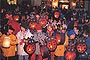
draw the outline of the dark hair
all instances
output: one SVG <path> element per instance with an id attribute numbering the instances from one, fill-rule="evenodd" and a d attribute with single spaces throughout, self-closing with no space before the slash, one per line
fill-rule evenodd
<path id="1" fill-rule="evenodd" d="M 13 30 L 14 32 L 14 28 L 10 25 L 8 25 L 8 29 Z"/>

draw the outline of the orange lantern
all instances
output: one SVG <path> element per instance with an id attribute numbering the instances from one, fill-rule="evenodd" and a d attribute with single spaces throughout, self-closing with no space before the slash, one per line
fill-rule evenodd
<path id="1" fill-rule="evenodd" d="M 79 43 L 77 46 L 77 51 L 80 53 L 85 53 L 87 47 L 85 43 Z"/>
<path id="2" fill-rule="evenodd" d="M 16 21 L 18 21 L 20 17 L 17 15 L 12 18 Z"/>
<path id="3" fill-rule="evenodd" d="M 25 52 L 29 54 L 33 54 L 34 53 L 36 49 L 36 45 L 34 44 L 29 44 L 25 46 L 24 47 Z"/>
<path id="4" fill-rule="evenodd" d="M 76 6 L 76 2 L 73 2 L 71 3 L 73 8 L 74 7 Z"/>
<path id="5" fill-rule="evenodd" d="M 53 8 L 58 7 L 58 0 L 53 0 L 52 3 L 52 7 L 55 7 Z"/>
<path id="6" fill-rule="evenodd" d="M 4 37 L 3 46 L 3 47 L 7 48 L 10 47 L 10 38 L 8 37 Z"/>
<path id="7" fill-rule="evenodd" d="M 49 50 L 50 51 L 54 51 L 55 50 L 57 46 L 57 42 L 56 41 L 51 39 L 52 40 L 48 41 L 47 46 Z"/>
<path id="8" fill-rule="evenodd" d="M 67 51 L 65 55 L 65 59 L 68 60 L 75 60 L 76 56 L 76 53 L 75 52 Z"/>
<path id="9" fill-rule="evenodd" d="M 54 11 L 54 16 L 55 18 L 59 18 L 60 14 L 57 10 L 55 13 Z"/>
<path id="10" fill-rule="evenodd" d="M 29 25 L 31 29 L 35 29 L 35 28 L 37 24 L 36 22 L 30 22 L 30 24 Z"/>
<path id="11" fill-rule="evenodd" d="M 39 23 L 41 26 L 45 26 L 47 22 L 47 20 L 43 18 L 42 17 L 39 21 Z"/>
<path id="12" fill-rule="evenodd" d="M 60 34 L 56 34 L 56 40 L 57 44 L 59 44 L 61 40 Z"/>

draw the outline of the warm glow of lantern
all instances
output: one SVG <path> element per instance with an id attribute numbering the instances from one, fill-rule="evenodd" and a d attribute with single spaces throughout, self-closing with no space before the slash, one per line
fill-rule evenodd
<path id="1" fill-rule="evenodd" d="M 17 2 L 17 0 L 7 0 L 7 1 L 9 5 L 12 4 L 16 4 Z"/>
<path id="2" fill-rule="evenodd" d="M 72 6 L 75 7 L 76 6 L 76 2 L 72 2 Z"/>
<path id="3" fill-rule="evenodd" d="M 10 47 L 10 38 L 8 37 L 4 37 L 3 46 L 4 47 Z"/>
<path id="4" fill-rule="evenodd" d="M 84 53 L 86 50 L 86 44 L 78 44 L 77 47 L 77 51 L 80 53 Z"/>
<path id="5" fill-rule="evenodd" d="M 67 52 L 65 56 L 66 60 L 74 60 L 76 57 L 76 53 L 74 52 Z"/>
<path id="6" fill-rule="evenodd" d="M 54 0 L 56 1 L 52 1 L 52 7 L 55 7 L 53 8 L 58 7 L 58 0 Z"/>
<path id="7" fill-rule="evenodd" d="M 59 18 L 60 14 L 60 13 L 56 11 L 55 13 L 54 11 L 54 16 L 55 18 Z"/>
<path id="8" fill-rule="evenodd" d="M 60 40 L 57 41 L 60 42 Z"/>
<path id="9" fill-rule="evenodd" d="M 19 19 L 19 16 L 17 15 L 12 18 L 16 21 L 20 20 Z"/>
<path id="10" fill-rule="evenodd" d="M 69 5 L 62 5 L 62 9 L 65 9 L 63 8 L 68 9 Z"/>
<path id="11" fill-rule="evenodd" d="M 32 22 L 29 24 L 30 28 L 34 29 L 36 27 L 37 23 L 33 22 Z"/>
<path id="12" fill-rule="evenodd" d="M 31 51 L 31 49 L 28 50 Z"/>
<path id="13" fill-rule="evenodd" d="M 46 25 L 47 22 L 46 19 L 42 18 L 39 20 L 39 24 L 42 26 Z"/>
<path id="14" fill-rule="evenodd" d="M 29 45 L 25 46 L 24 47 L 25 52 L 29 54 L 33 54 L 36 49 L 36 45 L 32 44 L 27 44 Z"/>
<path id="15" fill-rule="evenodd" d="M 50 48 L 52 48 L 52 45 L 50 45 Z"/>

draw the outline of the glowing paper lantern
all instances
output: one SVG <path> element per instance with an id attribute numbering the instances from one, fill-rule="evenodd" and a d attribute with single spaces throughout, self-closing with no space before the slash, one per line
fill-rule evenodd
<path id="1" fill-rule="evenodd" d="M 47 20 L 43 18 L 42 17 L 39 21 L 39 23 L 41 26 L 45 26 L 47 22 Z"/>
<path id="2" fill-rule="evenodd" d="M 25 46 L 24 45 L 24 50 L 27 52 L 25 53 L 32 54 L 35 52 L 36 48 L 35 44 L 29 44 Z"/>
<path id="3" fill-rule="evenodd" d="M 20 17 L 17 15 L 12 18 L 16 21 L 18 21 Z"/>
<path id="4" fill-rule="evenodd" d="M 74 8 L 76 6 L 76 2 L 73 2 L 71 3 Z"/>
<path id="5" fill-rule="evenodd" d="M 77 51 L 80 53 L 84 53 L 85 52 L 87 47 L 85 43 L 79 43 L 77 46 Z"/>
<path id="6" fill-rule="evenodd" d="M 60 44 L 61 39 L 60 34 L 56 34 L 56 40 L 57 44 Z"/>
<path id="7" fill-rule="evenodd" d="M 68 60 L 74 60 L 76 57 L 76 53 L 75 52 L 67 51 L 65 55 L 65 59 Z"/>
<path id="8" fill-rule="evenodd" d="M 37 24 L 36 22 L 30 22 L 30 24 L 29 25 L 31 29 L 35 29 L 35 28 Z"/>
<path id="9" fill-rule="evenodd" d="M 12 4 L 16 4 L 17 2 L 17 0 L 7 0 L 7 1 L 9 5 Z"/>
<path id="10" fill-rule="evenodd" d="M 53 2 L 52 0 L 52 7 L 55 7 L 53 8 L 58 7 L 58 0 L 54 0 Z"/>
<path id="11" fill-rule="evenodd" d="M 9 46 L 10 48 L 10 38 L 8 37 L 4 37 L 3 46 L 4 47 L 8 48 Z"/>
<path id="12" fill-rule="evenodd" d="M 54 11 L 54 16 L 55 18 L 59 18 L 60 14 L 60 13 L 56 11 L 55 13 Z"/>
<path id="13" fill-rule="evenodd" d="M 47 48 L 48 46 L 49 51 L 54 51 L 55 50 L 57 46 L 57 42 L 54 40 L 49 41 L 47 44 Z"/>

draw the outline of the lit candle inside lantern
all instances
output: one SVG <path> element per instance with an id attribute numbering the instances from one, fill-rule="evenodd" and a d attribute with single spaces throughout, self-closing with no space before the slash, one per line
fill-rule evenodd
<path id="1" fill-rule="evenodd" d="M 57 41 L 60 42 L 60 40 Z"/>
<path id="2" fill-rule="evenodd" d="M 8 37 L 4 37 L 3 46 L 4 47 L 10 47 L 10 38 Z"/>
<path id="3" fill-rule="evenodd" d="M 52 48 L 52 45 L 50 45 L 50 48 Z"/>
<path id="4" fill-rule="evenodd" d="M 31 48 L 28 50 L 31 51 Z"/>

